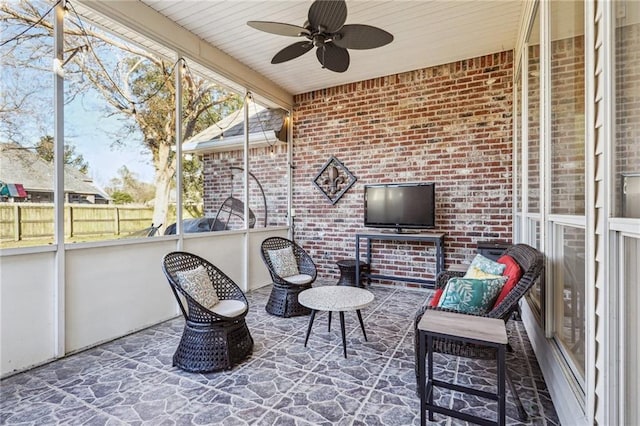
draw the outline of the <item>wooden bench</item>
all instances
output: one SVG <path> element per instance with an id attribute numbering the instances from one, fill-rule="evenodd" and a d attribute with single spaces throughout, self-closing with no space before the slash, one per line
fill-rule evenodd
<path id="1" fill-rule="evenodd" d="M 419 342 L 419 354 L 418 377 L 420 400 L 421 426 L 426 424 L 426 410 L 430 421 L 434 420 L 433 412 L 446 415 L 482 425 L 505 425 L 506 417 L 505 403 L 506 399 L 505 380 L 506 371 L 505 360 L 506 347 L 508 342 L 505 324 L 502 320 L 493 318 L 480 317 L 446 311 L 428 310 L 424 314 L 418 324 Z M 496 394 L 436 379 L 433 374 L 433 368 L 434 338 L 444 338 L 461 342 L 481 345 L 495 348 L 497 353 L 497 389 Z M 434 387 L 440 387 L 498 401 L 497 421 L 493 422 L 488 419 L 470 414 L 455 411 L 446 407 L 435 405 L 433 398 Z M 426 376 L 425 378 L 425 357 L 427 361 Z"/>

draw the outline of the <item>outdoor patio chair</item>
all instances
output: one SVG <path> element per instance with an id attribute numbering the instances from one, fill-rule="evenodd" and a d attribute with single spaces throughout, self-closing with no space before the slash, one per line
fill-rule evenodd
<path id="1" fill-rule="evenodd" d="M 244 202 L 231 196 L 223 202 L 215 216 L 215 221 L 220 224 L 220 230 L 226 230 L 230 229 L 230 223 L 233 220 L 239 220 L 240 222 L 244 222 Z M 248 225 L 249 228 L 254 228 L 256 223 L 256 217 L 253 211 L 249 207 L 248 212 L 249 216 Z"/>
<path id="2" fill-rule="evenodd" d="M 531 288 L 543 272 L 543 254 L 534 248 L 524 244 L 517 244 L 507 248 L 503 255 L 511 256 L 520 267 L 523 275 L 502 301 L 485 314 L 480 316 L 502 319 L 506 323 L 517 310 L 519 301 Z M 434 338 L 434 352 L 470 358 L 483 359 L 496 359 L 496 349 L 442 338 Z M 416 363 L 416 378 L 417 376 L 419 335 L 417 331 L 417 326 L 425 311 L 429 309 L 442 310 L 451 310 L 438 307 L 433 307 L 427 304 L 416 313 L 414 324 L 414 336 Z M 523 422 L 527 421 L 528 416 L 513 385 L 507 367 L 506 378 L 507 384 L 515 400 L 520 418 Z M 445 287 L 450 278 L 464 276 L 466 272 L 458 271 L 443 271 L 436 278 L 436 290 Z"/>
<path id="3" fill-rule="evenodd" d="M 299 293 L 312 287 L 317 275 L 316 265 L 306 251 L 292 241 L 281 237 L 271 237 L 264 240 L 261 245 L 261 256 L 273 280 L 273 286 L 270 297 L 265 308 L 270 314 L 282 317 L 290 317 L 310 314 L 311 310 L 298 302 Z"/>
<path id="4" fill-rule="evenodd" d="M 173 365 L 186 371 L 202 373 L 230 369 L 251 354 L 253 347 L 253 340 L 246 324 L 245 317 L 248 311 L 248 301 L 241 289 L 223 272 L 206 260 L 194 254 L 183 252 L 171 252 L 164 257 L 162 267 L 177 300 L 186 322 L 181 340 L 173 357 Z"/>

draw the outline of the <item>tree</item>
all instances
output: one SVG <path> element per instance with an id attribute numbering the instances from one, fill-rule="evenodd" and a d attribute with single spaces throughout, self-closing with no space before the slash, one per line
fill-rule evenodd
<path id="1" fill-rule="evenodd" d="M 201 173 L 202 165 L 196 156 L 192 156 L 194 157 L 183 163 L 183 184 L 184 190 L 183 203 L 184 209 L 188 212 L 191 217 L 203 217 L 204 211 L 202 196 L 202 190 L 204 183 L 203 173 Z"/>
<path id="2" fill-rule="evenodd" d="M 112 178 L 105 190 L 113 199 L 115 204 L 139 203 L 146 204 L 153 200 L 155 190 L 153 185 L 140 181 L 137 175 L 129 170 L 126 166 L 122 166 L 118 171 L 118 177 Z"/>
<path id="3" fill-rule="evenodd" d="M 83 55 L 66 55 L 71 60 L 64 67 L 66 80 L 70 82 L 66 87 L 66 101 L 71 100 L 89 90 L 95 90 L 106 102 L 105 114 L 121 116 L 124 120 L 120 141 L 136 129 L 142 134 L 142 145 L 151 155 L 155 172 L 154 179 L 154 212 L 153 223 L 166 223 L 170 190 L 176 172 L 175 141 L 175 111 L 176 91 L 174 73 L 177 67 L 174 62 L 133 45 L 87 24 L 72 12 L 65 21 L 65 51 L 89 50 Z M 2 66 L 20 69 L 42 67 L 42 58 L 52 58 L 52 44 L 53 28 L 52 19 L 40 19 L 51 5 L 32 0 L 24 0 L 20 2 L 0 2 L 0 21 L 7 30 L 2 32 L 5 40 L 13 34 L 16 39 L 6 43 L 7 52 L 2 51 Z M 183 106 L 183 141 L 232 112 L 242 106 L 243 98 L 208 80 L 186 73 L 182 80 Z M 14 109 L 2 107 L 3 121 Z M 21 33 L 32 25 L 32 30 Z"/>
<path id="4" fill-rule="evenodd" d="M 129 194 L 121 191 L 116 190 L 109 193 L 112 199 L 114 204 L 119 204 L 117 205 L 125 204 L 129 204 L 134 202 L 134 201 L 133 197 Z"/>
<path id="5" fill-rule="evenodd" d="M 78 170 L 83 174 L 87 174 L 89 166 L 82 155 L 75 152 L 75 146 L 71 145 L 64 145 L 64 164 L 70 165 Z M 40 138 L 39 142 L 36 145 L 35 149 L 38 155 L 47 162 L 53 162 L 54 158 L 54 138 L 48 135 Z"/>

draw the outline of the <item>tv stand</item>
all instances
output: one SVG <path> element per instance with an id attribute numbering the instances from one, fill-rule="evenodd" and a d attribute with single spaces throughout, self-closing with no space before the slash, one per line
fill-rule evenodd
<path id="1" fill-rule="evenodd" d="M 386 229 L 381 231 L 382 233 L 389 234 L 418 234 L 421 232 L 418 230 L 398 228 L 394 229 Z"/>
<path id="2" fill-rule="evenodd" d="M 360 282 L 361 276 L 371 278 L 385 279 L 423 284 L 427 284 L 428 287 L 433 288 L 435 284 L 435 279 L 429 280 L 405 276 L 389 275 L 371 274 L 372 268 L 371 264 L 372 260 L 372 241 L 402 241 L 431 242 L 435 244 L 436 250 L 436 268 L 435 275 L 444 270 L 444 233 L 436 232 L 419 232 L 415 233 L 395 232 L 391 230 L 386 230 L 381 232 L 369 231 L 356 233 L 355 257 L 356 261 L 360 259 L 360 238 L 367 240 L 366 262 L 369 266 L 369 272 L 361 272 L 359 262 L 355 261 L 356 271 L 356 282 Z"/>

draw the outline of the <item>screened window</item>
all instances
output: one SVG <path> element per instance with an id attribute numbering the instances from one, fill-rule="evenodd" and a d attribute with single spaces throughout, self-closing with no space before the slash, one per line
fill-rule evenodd
<path id="1" fill-rule="evenodd" d="M 527 214 L 540 214 L 540 20 L 539 16 L 540 12 L 538 7 L 535 13 L 535 17 L 527 41 L 527 62 L 526 69 L 527 95 L 526 114 L 527 129 L 526 152 L 527 156 L 526 171 L 526 180 L 523 187 L 528 188 L 523 201 L 527 209 Z M 528 294 L 528 298 L 541 323 L 543 316 L 544 290 L 541 284 L 542 280 L 538 280 Z M 541 249 L 539 218 L 527 216 L 526 225 L 527 237 L 525 241 L 537 248 Z"/>
<path id="2" fill-rule="evenodd" d="M 288 196 L 288 145 L 287 141 L 289 116 L 287 111 L 277 107 L 271 106 L 263 100 L 252 98 L 248 104 L 249 114 L 249 138 L 250 142 L 249 161 L 251 176 L 249 183 L 249 205 L 255 210 L 257 223 L 255 227 L 282 226 L 287 226 Z"/>
<path id="3" fill-rule="evenodd" d="M 556 225 L 555 238 L 554 287 L 555 291 L 554 298 L 556 302 L 555 323 L 555 337 L 561 346 L 577 376 L 584 380 L 585 368 L 585 260 L 584 252 L 585 234 L 584 229 L 560 225 Z"/>
<path id="4" fill-rule="evenodd" d="M 640 60 L 640 4 L 636 1 L 620 1 L 616 3 L 615 56 L 615 117 L 616 121 L 615 134 L 615 145 L 613 150 L 614 194 L 614 216 L 623 217 L 640 218 Z"/>
<path id="5" fill-rule="evenodd" d="M 622 297 L 623 303 L 624 321 L 622 326 L 624 343 L 623 348 L 623 357 L 624 361 L 623 370 L 627 373 L 622 377 L 624 394 L 625 424 L 640 424 L 640 407 L 638 403 L 640 399 L 640 339 L 638 333 L 640 329 L 640 315 L 638 309 L 640 305 L 640 288 L 638 284 L 640 280 L 640 238 L 623 238 L 622 252 L 623 266 L 619 269 L 622 271 L 623 293 Z"/>
<path id="6" fill-rule="evenodd" d="M 527 73 L 528 97 L 527 108 L 528 126 L 527 145 L 528 161 L 527 166 L 528 170 L 527 179 L 528 190 L 526 195 L 527 199 L 528 213 L 540 213 L 540 40 L 539 35 L 540 23 L 538 10 L 535 17 L 528 40 L 528 56 Z"/>
<path id="7" fill-rule="evenodd" d="M 39 25 L 31 27 L 31 22 L 19 19 L 15 20 L 1 19 L 0 33 L 3 44 L 0 48 L 0 157 L 0 247 L 4 248 L 45 245 L 54 243 L 54 182 L 52 178 L 54 170 L 53 144 L 54 132 L 54 82 L 51 65 L 54 57 L 54 39 L 48 30 Z M 23 3 L 13 2 L 12 6 L 19 14 L 36 22 L 42 17 L 42 25 L 52 26 L 54 17 L 53 3 L 45 1 L 33 1 L 31 9 Z M 71 152 L 69 158 L 77 158 Z"/>
<path id="8" fill-rule="evenodd" d="M 514 164 L 515 192 L 514 196 L 515 200 L 516 212 L 522 212 L 522 194 L 521 190 L 522 186 L 522 146 L 523 148 L 522 138 L 522 74 L 519 74 L 516 81 L 515 94 L 515 117 L 514 121 L 515 133 L 514 156 Z"/>
<path id="9" fill-rule="evenodd" d="M 244 176 L 242 172 L 244 161 L 244 97 L 239 90 L 232 89 L 219 82 L 223 79 L 196 63 L 186 60 L 182 78 L 183 92 L 183 205 L 182 213 L 184 222 L 183 232 L 187 233 L 244 229 Z"/>
<path id="10" fill-rule="evenodd" d="M 584 3 L 579 1 L 550 3 L 551 29 L 551 154 L 550 158 L 551 180 L 550 213 L 583 217 L 585 212 L 585 138 L 584 94 L 585 86 L 584 67 Z M 554 239 L 553 260 L 553 281 L 555 314 L 554 335 L 575 375 L 584 386 L 586 345 L 585 338 L 585 229 L 557 223 L 551 235 Z"/>
<path id="11" fill-rule="evenodd" d="M 551 214 L 584 215 L 585 209 L 585 126 L 584 103 L 585 90 L 584 35 L 584 3 L 577 1 L 569 2 L 551 2 L 551 73 L 550 77 L 551 91 Z"/>
<path id="12" fill-rule="evenodd" d="M 91 241 L 157 235 L 156 228 L 167 223 L 175 214 L 173 190 L 175 186 L 175 78 L 176 60 L 173 53 L 128 30 L 129 39 L 124 39 L 115 34 L 117 30 L 111 22 L 112 32 L 104 30 L 99 18 L 72 5 L 65 21 L 65 38 L 66 62 L 63 66 L 65 78 L 65 142 L 86 160 L 86 171 L 71 166 L 65 169 L 65 242 Z"/>

